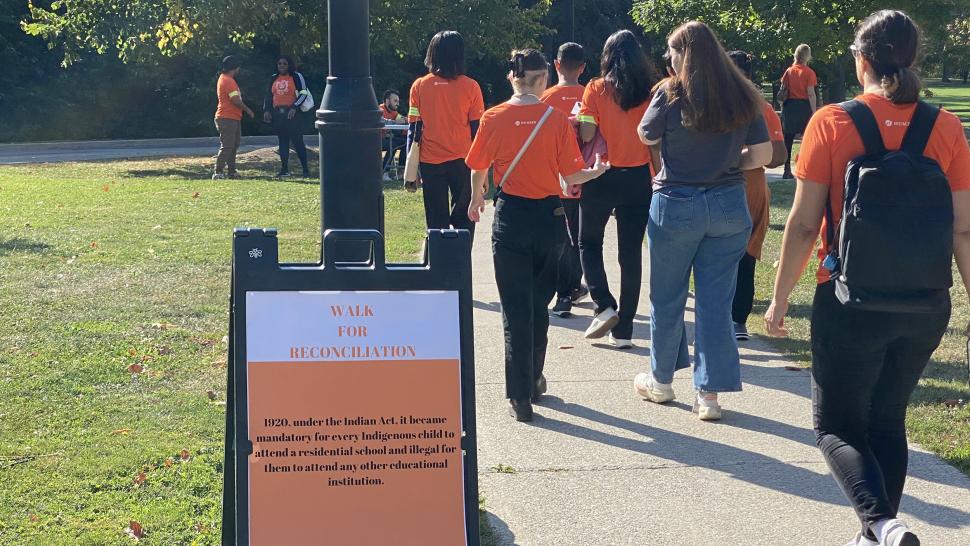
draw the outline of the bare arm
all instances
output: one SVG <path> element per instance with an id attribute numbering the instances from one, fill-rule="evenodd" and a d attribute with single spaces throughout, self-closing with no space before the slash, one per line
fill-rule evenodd
<path id="1" fill-rule="evenodd" d="M 581 122 L 579 125 L 579 134 L 580 138 L 584 143 L 592 141 L 595 135 L 596 131 L 596 124 L 588 122 Z"/>
<path id="2" fill-rule="evenodd" d="M 773 297 L 765 316 L 766 328 L 769 335 L 778 336 L 788 335 L 783 325 L 788 306 L 788 300 L 810 258 L 812 249 L 818 237 L 829 189 L 827 185 L 809 181 L 798 180 L 793 205 L 787 220 L 782 243 L 780 259 L 775 281 Z"/>
<path id="3" fill-rule="evenodd" d="M 772 152 L 771 161 L 765 167 L 772 168 L 783 165 L 786 159 L 787 154 L 787 150 L 783 141 L 772 141 Z"/>
<path id="4" fill-rule="evenodd" d="M 591 168 L 583 169 L 573 174 L 562 177 L 568 185 L 579 185 L 584 184 L 598 177 L 610 168 L 609 162 L 605 163 L 601 162 L 600 155 L 596 153 L 596 159 L 593 167 Z"/>
<path id="5" fill-rule="evenodd" d="M 661 139 L 652 140 L 648 139 L 643 129 L 642 124 L 637 130 L 638 135 L 642 143 L 648 146 L 654 147 L 660 144 Z"/>
<path id="6" fill-rule="evenodd" d="M 238 93 L 230 95 L 230 101 L 236 106 L 240 108 L 250 117 L 254 117 L 254 112 L 242 101 L 241 94 L 237 92 Z"/>
<path id="7" fill-rule="evenodd" d="M 482 170 L 472 170 L 470 179 L 472 195 L 468 210 L 468 218 L 474 222 L 480 221 L 481 215 L 484 211 L 485 206 L 484 195 L 487 184 L 488 169 Z"/>
<path id="8" fill-rule="evenodd" d="M 763 167 L 770 163 L 773 155 L 773 149 L 770 141 L 748 146 L 742 151 L 739 169 L 743 171 L 755 169 Z"/>
<path id="9" fill-rule="evenodd" d="M 816 91 L 814 87 L 809 87 L 807 90 L 808 98 L 813 114 L 817 109 L 817 96 Z"/>
<path id="10" fill-rule="evenodd" d="M 956 263 L 966 290 L 970 291 L 970 191 L 958 191 L 953 193 L 954 223 L 954 237 L 953 246 Z"/>

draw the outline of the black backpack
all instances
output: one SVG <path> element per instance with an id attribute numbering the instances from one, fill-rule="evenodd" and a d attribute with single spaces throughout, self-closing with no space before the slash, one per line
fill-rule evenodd
<path id="1" fill-rule="evenodd" d="M 823 265 L 832 271 L 837 299 L 845 306 L 870 311 L 921 313 L 941 312 L 948 308 L 952 279 L 953 211 L 951 188 L 939 164 L 923 155 L 940 109 L 919 101 L 899 152 L 886 150 L 874 115 L 864 103 L 854 100 L 839 105 L 849 114 L 865 145 L 865 154 L 849 163 L 846 172 L 842 215 L 836 234 L 833 226 L 831 204 L 826 209 L 830 252 Z"/>

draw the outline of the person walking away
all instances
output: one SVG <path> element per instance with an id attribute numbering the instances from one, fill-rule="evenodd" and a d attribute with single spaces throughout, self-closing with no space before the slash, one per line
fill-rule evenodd
<path id="1" fill-rule="evenodd" d="M 395 153 L 398 153 L 398 168 L 402 173 L 405 165 L 406 155 L 403 150 L 406 145 L 406 136 L 395 134 L 385 129 L 382 133 L 382 151 L 386 152 L 383 161 L 383 182 L 392 182 L 389 170 Z M 394 89 L 389 89 L 384 92 L 382 102 L 379 106 L 382 116 L 383 123 L 386 125 L 406 123 L 406 118 L 399 113 L 400 101 L 400 93 Z M 390 136 L 385 133 L 390 132 Z"/>
<path id="2" fill-rule="evenodd" d="M 811 59 L 811 48 L 806 44 L 801 44 L 795 48 L 793 65 L 787 69 L 781 79 L 781 89 L 779 95 L 782 101 L 782 116 L 785 144 L 787 151 L 783 179 L 794 179 L 790 166 L 792 149 L 796 136 L 803 133 L 809 120 L 816 110 L 818 102 L 815 88 L 818 84 L 816 74 L 808 65 Z"/>
<path id="3" fill-rule="evenodd" d="M 580 200 L 580 251 L 582 266 L 595 308 L 595 315 L 585 334 L 586 339 L 599 339 L 609 333 L 611 343 L 619 349 L 632 348 L 633 324 L 639 299 L 642 274 L 642 246 L 649 214 L 651 194 L 650 188 L 651 170 L 649 149 L 636 139 L 637 127 L 649 103 L 651 89 L 658 80 L 655 68 L 632 32 L 624 30 L 612 34 L 604 44 L 600 65 L 602 77 L 591 80 L 585 90 L 579 115 L 581 140 L 591 142 L 598 131 L 605 141 L 611 170 L 594 183 L 584 187 Z M 603 245 L 605 228 L 611 216 L 615 214 L 618 243 L 618 257 L 621 273 L 619 303 L 610 291 L 603 259 Z"/>
<path id="4" fill-rule="evenodd" d="M 650 259 L 651 343 L 651 372 L 637 374 L 633 387 L 643 398 L 660 404 L 674 399 L 672 384 L 675 371 L 691 365 L 684 316 L 692 271 L 695 294 L 695 350 L 693 384 L 697 392 L 693 409 L 702 420 L 717 420 L 722 416 L 717 393 L 741 391 L 740 362 L 729 310 L 735 293 L 738 264 L 748 244 L 752 224 L 746 201 L 744 171 L 761 168 L 771 160 L 772 148 L 762 112 L 762 98 L 759 91 L 728 58 L 715 33 L 704 23 L 693 21 L 680 26 L 669 35 L 667 42 L 675 75 L 660 85 L 644 116 L 639 130 L 642 141 L 649 145 L 661 145 L 662 167 L 655 179 L 648 229 Z"/>
<path id="5" fill-rule="evenodd" d="M 750 337 L 747 328 L 747 321 L 753 306 L 756 262 L 761 259 L 763 245 L 769 224 L 770 195 L 764 167 L 743 171 L 748 209 L 752 220 L 752 229 L 747 248 L 739 263 L 735 294 L 732 306 L 732 317 L 735 335 L 737 341 L 747 341 Z M 786 154 L 781 121 L 769 102 L 762 100 L 762 113 L 767 126 L 772 147 L 772 160 L 766 167 L 771 168 L 779 166 L 784 162 Z M 752 55 L 743 51 L 731 51 L 728 55 L 745 76 L 750 80 L 752 76 Z"/>
<path id="6" fill-rule="evenodd" d="M 271 124 L 278 137 L 281 168 L 278 177 L 289 177 L 289 154 L 291 145 L 296 152 L 301 165 L 303 178 L 310 178 L 306 145 L 303 136 L 301 107 L 310 95 L 306 82 L 291 57 L 285 55 L 278 58 L 276 64 L 276 72 L 272 78 L 269 91 L 264 100 L 264 108 L 263 119 L 265 123 Z"/>
<path id="7" fill-rule="evenodd" d="M 486 111 L 466 160 L 471 171 L 471 198 L 467 214 L 471 222 L 479 222 L 485 206 L 484 196 L 488 183 L 488 168 L 493 167 L 498 186 L 496 191 L 492 243 L 495 277 L 501 303 L 505 342 L 506 394 L 510 401 L 509 413 L 519 421 L 531 421 L 533 416 L 532 402 L 545 393 L 547 386 L 543 373 L 549 322 L 547 307 L 554 294 L 557 263 L 566 237 L 561 197 L 560 175 L 570 184 L 583 184 L 606 172 L 610 166 L 598 160 L 592 168 L 585 169 L 574 130 L 565 114 L 541 102 L 538 97 L 547 86 L 548 66 L 544 56 L 534 48 L 513 52 L 509 76 L 514 93 L 510 100 Z"/>
<path id="8" fill-rule="evenodd" d="M 218 104 L 214 121 L 217 130 L 219 134 L 220 146 L 212 179 L 224 179 L 227 175 L 224 171 L 228 169 L 228 178 L 239 178 L 238 172 L 236 168 L 236 157 L 241 141 L 241 123 L 243 111 L 251 118 L 255 117 L 252 111 L 243 101 L 241 91 L 235 79 L 239 73 L 240 65 L 239 61 L 233 56 L 228 56 L 223 59 L 221 64 L 222 68 L 217 84 L 217 92 Z"/>
<path id="9" fill-rule="evenodd" d="M 473 236 L 475 224 L 469 220 L 467 213 L 470 196 L 468 181 L 470 172 L 465 160 L 484 111 L 484 100 L 478 83 L 465 75 L 464 40 L 457 31 L 441 31 L 432 38 L 429 44 L 425 61 L 429 73 L 414 82 L 410 91 L 408 151 L 414 142 L 420 145 L 420 175 L 422 182 L 427 229 L 467 229 Z"/>
<path id="10" fill-rule="evenodd" d="M 568 187 L 561 193 L 567 229 L 567 237 L 558 264 L 556 286 L 557 294 L 552 311 L 554 315 L 565 318 L 571 316 L 572 305 L 581 301 L 590 293 L 582 283 L 583 274 L 579 252 L 579 198 L 581 186 Z M 558 84 L 545 90 L 539 99 L 544 103 L 567 115 L 574 126 L 578 123 L 577 116 L 585 87 L 578 82 L 586 67 L 584 48 L 577 43 L 567 42 L 560 46 L 554 63 L 558 76 Z"/>
<path id="11" fill-rule="evenodd" d="M 949 292 L 954 254 L 965 290 L 970 282 L 970 150 L 958 117 L 919 101 L 921 83 L 913 68 L 920 55 L 921 33 L 907 13 L 886 10 L 873 13 L 858 26 L 852 48 L 857 79 L 863 84 L 863 94 L 847 104 L 825 106 L 808 124 L 796 169 L 797 183 L 793 206 L 787 221 L 772 298 L 764 318 L 769 335 L 787 336 L 784 322 L 790 296 L 822 231 L 822 242 L 811 321 L 813 413 L 817 444 L 861 523 L 861 532 L 849 545 L 916 546 L 919 538 L 897 517 L 907 472 L 906 410 L 910 396 L 947 328 L 951 310 Z"/>

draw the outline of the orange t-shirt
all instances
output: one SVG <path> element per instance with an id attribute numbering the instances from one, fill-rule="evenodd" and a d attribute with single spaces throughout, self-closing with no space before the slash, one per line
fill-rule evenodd
<path id="1" fill-rule="evenodd" d="M 745 183 L 748 208 L 752 219 L 752 229 L 746 253 L 760 260 L 764 241 L 769 226 L 770 192 L 768 187 L 764 168 L 743 171 Z M 784 139 L 781 120 L 770 104 L 766 100 L 762 106 L 763 115 L 767 125 L 771 142 L 783 142 Z"/>
<path id="2" fill-rule="evenodd" d="M 423 128 L 421 140 L 420 162 L 438 164 L 466 157 L 471 144 L 470 122 L 479 120 L 484 112 L 484 102 L 480 87 L 476 81 L 463 75 L 453 80 L 449 80 L 432 74 L 428 74 L 414 82 L 410 89 L 408 123 L 423 121 Z"/>
<path id="3" fill-rule="evenodd" d="M 540 199 L 561 194 L 559 175 L 567 176 L 580 171 L 584 166 L 584 161 L 579 149 L 575 131 L 565 114 L 554 110 L 541 128 L 533 141 L 503 186 L 503 193 L 531 199 Z M 498 185 L 507 169 L 549 106 L 544 104 L 516 105 L 503 103 L 486 111 L 482 118 L 479 130 L 466 158 L 467 165 L 473 170 L 484 170 L 494 165 L 494 179 Z"/>
<path id="4" fill-rule="evenodd" d="M 277 108 L 282 107 L 290 107 L 296 102 L 297 98 L 296 88 L 293 76 L 289 75 L 277 76 L 272 85 L 272 94 L 273 106 Z"/>
<path id="5" fill-rule="evenodd" d="M 608 160 L 614 167 L 633 167 L 645 165 L 650 162 L 650 149 L 640 141 L 637 130 L 650 101 L 650 96 L 640 105 L 625 111 L 613 100 L 613 87 L 600 77 L 589 82 L 584 93 L 578 118 L 580 122 L 593 123 L 597 125 L 602 136 L 606 142 L 607 153 L 603 160 Z"/>
<path id="6" fill-rule="evenodd" d="M 582 85 L 557 85 L 547 89 L 542 95 L 540 99 L 542 102 L 564 113 L 568 116 L 574 116 L 578 114 L 578 108 L 581 103 L 585 87 Z"/>
<path id="7" fill-rule="evenodd" d="M 780 82 L 787 87 L 789 91 L 789 98 L 807 100 L 808 98 L 808 88 L 814 88 L 818 83 L 816 73 L 808 66 L 795 63 L 787 69 Z"/>
<path id="8" fill-rule="evenodd" d="M 397 111 L 392 111 L 388 110 L 385 105 L 382 103 L 378 106 L 382 114 L 383 119 L 392 121 L 396 120 L 399 114 Z"/>
<path id="9" fill-rule="evenodd" d="M 798 179 L 828 185 L 834 223 L 840 222 L 844 190 L 844 181 L 848 162 L 864 154 L 865 147 L 849 115 L 837 105 L 830 105 L 819 110 L 809 123 L 804 136 L 795 173 Z M 941 111 L 924 152 L 925 156 L 936 161 L 946 175 L 952 191 L 970 190 L 970 148 L 959 119 L 952 113 Z M 915 104 L 895 104 L 883 97 L 871 93 L 859 97 L 872 111 L 877 121 L 886 150 L 899 150 L 915 110 Z M 820 262 L 829 252 L 825 224 L 828 220 L 823 220 L 822 233 L 822 245 L 818 254 Z M 829 281 L 830 272 L 820 266 L 817 275 L 818 283 Z"/>
<path id="10" fill-rule="evenodd" d="M 215 118 L 219 118 L 235 120 L 241 120 L 243 112 L 241 108 L 232 103 L 231 98 L 235 96 L 241 96 L 240 88 L 234 78 L 226 74 L 221 74 L 218 80 L 217 87 L 218 106 L 215 114 Z"/>

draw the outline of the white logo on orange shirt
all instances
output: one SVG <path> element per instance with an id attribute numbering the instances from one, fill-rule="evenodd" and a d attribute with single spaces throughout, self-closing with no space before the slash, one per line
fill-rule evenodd
<path id="1" fill-rule="evenodd" d="M 535 125 L 537 124 L 537 120 L 529 121 L 518 121 L 518 120 L 513 123 L 517 127 L 521 125 Z"/>
<path id="2" fill-rule="evenodd" d="M 442 82 L 437 81 L 433 82 L 434 87 L 435 86 L 442 85 L 449 85 L 449 82 Z"/>
<path id="3" fill-rule="evenodd" d="M 280 80 L 276 82 L 275 86 L 277 94 L 282 95 L 287 93 L 289 88 L 289 80 Z"/>
<path id="4" fill-rule="evenodd" d="M 885 123 L 886 127 L 908 127 L 910 124 L 910 122 L 900 121 L 895 121 L 887 119 L 884 123 Z"/>

